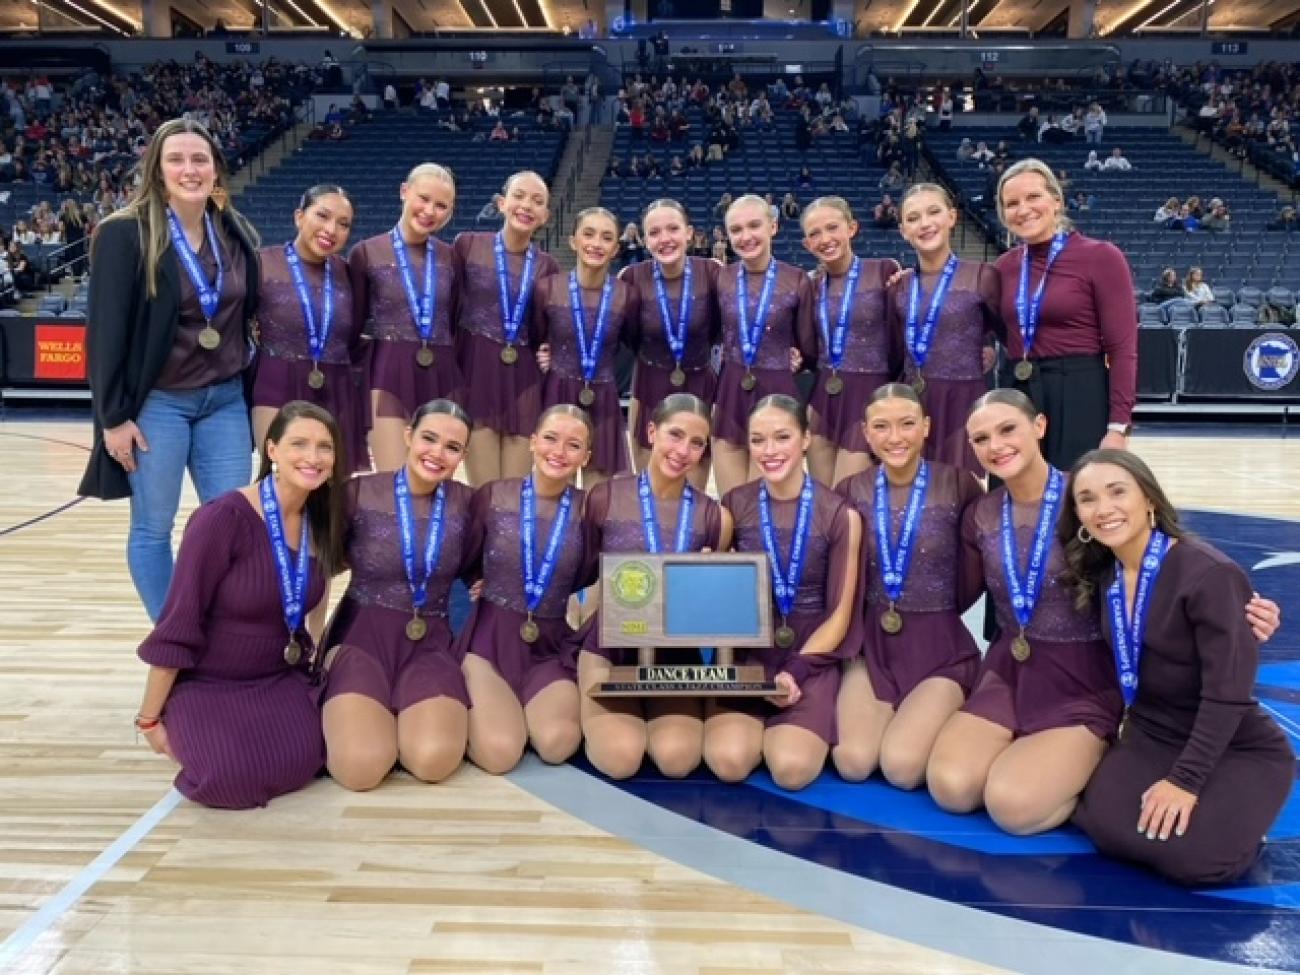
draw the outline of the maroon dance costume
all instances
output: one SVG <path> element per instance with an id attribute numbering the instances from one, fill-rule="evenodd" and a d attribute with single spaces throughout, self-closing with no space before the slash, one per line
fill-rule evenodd
<path id="1" fill-rule="evenodd" d="M 1136 399 L 1138 341 L 1136 308 L 1131 270 L 1122 252 L 1112 244 L 1071 231 L 1067 244 L 1051 267 L 1043 295 L 1040 319 L 1030 358 L 1036 365 L 1029 381 L 1018 381 L 1011 370 L 1024 353 L 1016 302 L 1024 245 L 1004 253 L 994 264 L 1000 279 L 1001 317 L 1006 324 L 1006 349 L 1010 359 L 1003 371 L 1001 386 L 1012 386 L 1026 393 L 1049 421 L 1043 444 L 1043 454 L 1057 469 L 1068 470 L 1079 456 L 1100 444 L 1108 422 L 1129 424 Z M 1051 245 L 1047 242 L 1030 246 L 1031 266 L 1029 293 L 1032 297 L 1043 275 Z"/>
<path id="2" fill-rule="evenodd" d="M 1103 741 L 1114 737 L 1124 707 L 1110 653 L 1101 634 L 1096 611 L 1077 611 L 1071 591 L 1057 581 L 1065 568 L 1064 554 L 1053 530 L 1041 593 L 1026 633 L 1032 652 L 1027 660 L 1019 663 L 1012 654 L 1012 640 L 1019 632 L 1004 573 L 1001 540 L 1002 499 L 1007 489 L 1001 486 L 969 506 L 962 527 L 963 541 L 981 555 L 984 580 L 992 599 L 1001 634 L 984 655 L 972 692 L 962 710 L 1007 728 L 1017 737 L 1055 728 L 1081 725 Z M 1022 570 L 1033 540 L 1041 504 L 1013 504 L 1013 520 Z"/>
<path id="3" fill-rule="evenodd" d="M 881 579 L 881 561 L 875 527 L 876 468 L 868 470 L 841 481 L 836 491 L 854 505 L 864 522 L 859 590 L 864 591 L 864 616 L 862 651 L 876 699 L 896 707 L 923 681 L 933 678 L 950 678 L 966 695 L 971 689 L 979 664 L 979 649 L 961 617 L 984 589 L 979 553 L 961 544 L 961 524 L 968 509 L 984 495 L 979 483 L 963 469 L 930 461 L 928 489 L 917 528 L 910 568 L 900 601 L 894 607 L 903 620 L 902 630 L 892 635 L 881 627 L 881 616 L 890 606 Z M 898 542 L 912 487 L 890 485 L 890 544 Z"/>
<path id="4" fill-rule="evenodd" d="M 594 486 L 587 494 L 582 521 L 587 550 L 597 562 L 601 553 L 643 553 L 648 551 L 642 519 L 637 475 L 621 475 Z M 718 550 L 722 526 L 721 507 L 717 501 L 696 489 L 687 552 L 698 552 L 705 548 Z M 636 650 L 625 648 L 605 648 L 600 645 L 600 615 L 599 610 L 579 629 L 577 642 L 582 650 L 598 655 L 617 665 L 635 665 Z M 677 529 L 681 500 L 655 498 L 654 505 L 658 523 L 660 551 L 665 553 L 676 552 Z M 688 662 L 699 662 L 698 651 L 690 651 Z M 658 660 L 666 660 L 674 654 L 670 651 L 661 651 Z"/>
<path id="5" fill-rule="evenodd" d="M 847 635 L 838 647 L 826 654 L 801 654 L 806 639 L 833 613 L 848 586 L 853 569 L 848 548 L 852 506 L 831 489 L 814 482 L 812 518 L 803 576 L 797 589 L 794 610 L 785 622 L 795 631 L 795 643 L 788 649 L 773 647 L 737 651 L 737 664 L 762 664 L 769 680 L 784 670 L 792 675 L 803 693 L 797 704 L 781 708 L 764 702 L 719 701 L 720 707 L 749 711 L 762 717 L 768 727 L 790 724 L 812 732 L 830 745 L 837 744 L 836 707 L 842 659 L 857 652 L 861 644 L 861 614 L 854 611 Z M 766 553 L 760 518 L 759 491 L 762 481 L 754 481 L 730 490 L 721 502 L 731 513 L 735 523 L 734 551 Z M 799 497 L 788 500 L 771 499 L 772 518 L 783 567 L 787 567 L 800 503 Z M 773 605 L 773 630 L 782 622 L 774 600 Z"/>
<path id="6" fill-rule="evenodd" d="M 309 676 L 310 644 L 298 666 L 286 664 L 284 653 L 289 638 L 284 620 L 276 564 L 266 527 L 254 505 L 241 492 L 231 491 L 198 508 L 189 520 L 179 549 L 173 579 L 159 621 L 137 651 L 144 663 L 180 671 L 162 712 L 169 745 L 182 767 L 173 784 L 189 799 L 207 806 L 237 809 L 256 807 L 308 784 L 324 765 L 325 752 L 316 692 Z M 319 560 L 312 558 L 306 605 L 309 610 L 323 598 L 327 581 Z M 290 550 L 295 565 L 298 552 Z"/>
<path id="7" fill-rule="evenodd" d="M 813 316 L 814 294 L 808 276 L 799 268 L 774 259 L 777 270 L 766 327 L 760 339 L 757 356 L 752 371 L 757 383 L 753 389 L 745 391 L 741 382 L 748 371 L 743 359 L 736 292 L 741 280 L 745 281 L 748 298 L 747 319 L 752 328 L 755 322 L 763 287 L 764 273 L 745 273 L 743 262 L 719 269 L 716 296 L 722 329 L 723 362 L 716 389 L 713 434 L 737 447 L 746 444 L 748 418 L 757 402 L 767 395 L 779 393 L 800 398 L 790 366 L 790 348 L 797 348 L 803 356 L 805 368 L 813 365 L 817 352 L 817 339 Z"/>
<path id="8" fill-rule="evenodd" d="M 710 362 L 711 348 L 719 339 L 719 323 L 715 284 L 723 269 L 714 261 L 706 258 L 687 257 L 691 271 L 691 304 L 681 368 L 685 373 L 685 383 L 675 387 L 671 381 L 675 360 L 668 342 L 656 291 L 653 260 L 642 261 L 625 268 L 620 276 L 635 292 L 638 317 L 636 324 L 637 358 L 632 385 L 632 396 L 642 407 L 635 432 L 636 443 L 647 450 L 651 447 L 645 430 L 650 416 L 662 400 L 675 392 L 690 392 L 711 406 L 714 402 L 717 379 Z M 664 279 L 672 327 L 676 332 L 684 278 Z"/>
<path id="9" fill-rule="evenodd" d="M 1141 863 L 1182 884 L 1228 883 L 1244 874 L 1257 858 L 1262 837 L 1276 819 L 1294 784 L 1296 757 L 1282 732 L 1252 698 L 1258 667 L 1258 648 L 1243 610 L 1253 593 L 1245 573 L 1222 553 L 1198 539 L 1184 537 L 1170 548 L 1152 592 L 1140 660 L 1137 694 L 1117 743 L 1108 751 L 1084 792 L 1073 819 L 1105 854 Z M 1137 828 L 1142 793 L 1163 778 L 1198 797 L 1185 835 L 1150 841 Z M 1101 591 L 1103 628 L 1112 640 L 1104 586 Z"/>
<path id="10" fill-rule="evenodd" d="M 457 236 L 453 245 L 463 270 L 457 328 L 457 353 L 462 375 L 470 378 L 463 404 L 478 425 L 505 435 L 528 437 L 534 432 L 541 409 L 542 374 L 535 360 L 535 350 L 540 341 L 531 331 L 536 319 L 526 313 L 514 345 L 518 356 L 514 364 L 506 364 L 501 357 L 506 338 L 494 252 L 496 233 L 466 232 Z M 531 303 L 533 295 L 521 296 L 519 290 L 526 254 L 506 252 L 511 307 L 524 297 Z M 534 284 L 558 272 L 560 266 L 534 242 Z"/>
<path id="11" fill-rule="evenodd" d="M 450 480 L 438 487 L 446 499 L 438 560 L 428 583 L 428 599 L 420 614 L 428 630 L 418 641 L 409 638 L 405 629 L 413 617 L 412 598 L 403 559 L 400 530 L 395 509 L 393 472 L 383 472 L 355 478 L 347 486 L 348 533 L 346 558 L 351 571 L 350 583 L 332 620 L 326 646 L 338 648 L 331 661 L 324 699 L 328 700 L 346 693 L 357 693 L 379 702 L 395 714 L 423 701 L 445 696 L 466 706 L 470 704 L 448 622 L 448 597 L 453 581 L 475 565 L 479 556 L 470 527 L 471 488 Z M 412 495 L 416 564 L 421 565 L 434 495 Z"/>
<path id="12" fill-rule="evenodd" d="M 363 335 L 365 320 L 355 315 L 348 265 L 337 254 L 327 258 L 333 282 L 331 327 L 318 367 L 325 381 L 318 389 L 308 383 L 313 367 L 305 316 L 282 244 L 261 249 L 262 286 L 258 312 L 260 350 L 252 396 L 252 405 L 278 409 L 291 400 L 305 400 L 325 408 L 337 421 L 344 437 L 348 474 L 370 469 L 366 434 L 371 423 L 367 364 L 369 344 Z M 318 330 L 323 328 L 325 264 L 300 262 Z"/>
<path id="13" fill-rule="evenodd" d="M 984 473 L 967 441 L 965 425 L 971 404 L 989 389 L 984 375 L 983 350 L 990 335 L 1005 342 L 1005 329 L 1000 314 L 1000 278 L 992 265 L 963 260 L 953 277 L 936 324 L 924 368 L 919 373 L 925 384 L 921 396 L 932 425 L 924 450 L 925 458 L 960 467 L 981 477 Z M 914 357 L 906 352 L 906 328 L 912 281 L 911 273 L 890 288 L 889 312 L 895 345 L 904 352 L 903 381 L 913 385 L 919 377 Z M 940 273 L 922 274 L 917 328 L 924 323 Z"/>
<path id="14" fill-rule="evenodd" d="M 475 492 L 471 506 L 471 534 L 481 539 L 483 591 L 456 641 L 456 654 L 461 661 L 469 652 L 486 659 L 503 678 L 524 705 L 554 681 L 574 681 L 576 670 L 576 649 L 572 642 L 574 633 L 565 618 L 568 596 L 594 581 L 594 567 L 586 558 L 581 525 L 583 492 L 574 488 L 568 525 L 560 547 L 553 579 L 533 617 L 541 634 L 531 645 L 521 638 L 520 627 L 528 619 L 522 567 L 520 516 L 522 479 L 512 478 L 488 483 Z M 541 564 L 560 499 L 536 496 L 537 568 Z"/>
<path id="15" fill-rule="evenodd" d="M 894 342 L 888 319 L 886 282 L 900 269 L 893 259 L 860 260 L 859 276 L 851 301 L 842 361 L 835 373 L 843 385 L 840 393 L 832 394 L 826 385 L 833 373 L 830 354 L 820 315 L 820 298 L 824 271 L 814 277 L 812 287 L 818 346 L 817 373 L 808 406 L 815 414 L 812 432 L 833 443 L 839 449 L 865 453 L 869 450 L 862 428 L 867 403 L 875 390 L 898 375 L 901 368 L 901 346 Z M 847 273 L 829 278 L 826 307 L 829 336 L 834 336 L 848 279 Z"/>
<path id="16" fill-rule="evenodd" d="M 538 281 L 533 292 L 532 313 L 537 320 L 533 330 L 540 342 L 550 343 L 550 366 L 543 379 L 541 409 L 562 403 L 580 406 L 588 412 L 594 424 L 591 465 L 608 475 L 629 470 L 625 423 L 620 402 L 615 367 L 619 345 L 635 346 L 636 293 L 624 281 L 613 279 L 610 297 L 608 319 L 591 388 L 596 399 L 589 405 L 582 405 L 580 398 L 584 383 L 577 327 L 570 300 L 569 273 L 559 273 Z M 587 340 L 591 342 L 595 334 L 602 289 L 580 289 Z"/>

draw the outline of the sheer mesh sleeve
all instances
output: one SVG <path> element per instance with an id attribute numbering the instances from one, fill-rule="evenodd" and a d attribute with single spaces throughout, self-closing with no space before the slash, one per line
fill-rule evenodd
<path id="1" fill-rule="evenodd" d="M 980 265 L 977 285 L 986 332 L 992 333 L 999 342 L 1006 345 L 1006 325 L 1001 314 L 1001 279 L 995 267 L 989 264 Z"/>
<path id="2" fill-rule="evenodd" d="M 794 323 L 794 334 L 795 344 L 803 358 L 803 369 L 815 368 L 818 352 L 818 334 L 815 322 L 814 310 L 816 301 L 812 282 L 806 274 L 801 274 L 797 295 L 797 304 Z"/>
<path id="3" fill-rule="evenodd" d="M 367 250 L 363 245 L 364 243 L 353 248 L 348 259 L 348 272 L 352 295 L 353 309 L 353 318 L 358 335 L 365 333 L 370 326 L 369 313 L 369 272 L 367 256 Z"/>
<path id="4" fill-rule="evenodd" d="M 983 487 L 969 472 L 961 471 L 958 478 L 958 502 L 961 537 L 958 551 L 957 600 L 958 608 L 963 612 L 975 603 L 985 589 L 982 568 L 982 561 L 979 546 L 967 533 L 974 528 L 968 528 L 969 516 L 973 513 L 975 505 L 984 494 Z"/>

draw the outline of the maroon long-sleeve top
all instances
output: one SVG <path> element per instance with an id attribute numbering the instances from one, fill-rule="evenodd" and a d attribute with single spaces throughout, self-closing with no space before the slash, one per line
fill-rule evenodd
<path id="1" fill-rule="evenodd" d="M 1131 269 L 1124 255 L 1115 245 L 1073 232 L 1052 267 L 1044 292 L 1040 318 L 1031 358 L 1105 354 L 1109 364 L 1109 423 L 1130 423 L 1136 397 L 1138 333 Z M 1013 359 L 1023 358 L 1024 348 L 1016 305 L 1024 244 L 1003 254 L 995 263 L 1001 282 L 1001 314 L 1007 325 L 1007 351 Z M 1030 297 L 1042 279 L 1051 241 L 1031 246 Z"/>

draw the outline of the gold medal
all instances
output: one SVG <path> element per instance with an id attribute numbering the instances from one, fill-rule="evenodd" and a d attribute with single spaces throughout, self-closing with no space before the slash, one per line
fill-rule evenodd
<path id="1" fill-rule="evenodd" d="M 924 394 L 927 388 L 927 383 L 924 377 L 917 373 L 911 384 L 915 392 L 919 395 Z"/>
<path id="2" fill-rule="evenodd" d="M 536 642 L 540 635 L 540 628 L 530 615 L 520 627 L 520 637 L 527 643 L 531 644 Z"/>
<path id="3" fill-rule="evenodd" d="M 796 635 L 794 629 L 784 623 L 775 630 L 774 639 L 775 646 L 781 649 L 788 649 L 794 646 Z"/>
<path id="4" fill-rule="evenodd" d="M 1016 363 L 1014 369 L 1014 375 L 1017 380 L 1023 382 L 1027 381 L 1033 376 L 1034 366 L 1028 359 L 1023 359 Z"/>
<path id="5" fill-rule="evenodd" d="M 578 396 L 579 403 L 584 407 L 589 407 L 595 402 L 596 396 L 594 389 L 589 385 L 584 385 Z"/>
<path id="6" fill-rule="evenodd" d="M 669 377 L 671 385 L 675 387 L 680 387 L 684 385 L 686 380 L 686 373 L 680 366 L 673 369 Z"/>
<path id="7" fill-rule="evenodd" d="M 433 364 L 435 356 L 433 350 L 426 344 L 422 344 L 420 348 L 416 351 L 415 358 L 417 365 L 423 368 L 428 368 Z"/>
<path id="8" fill-rule="evenodd" d="M 1011 641 L 1011 651 L 1014 658 L 1017 662 L 1022 663 L 1026 662 L 1031 656 L 1031 646 L 1023 631 Z"/>
<path id="9" fill-rule="evenodd" d="M 199 333 L 198 338 L 198 342 L 201 347 L 208 351 L 214 351 L 221 345 L 221 333 L 209 323 Z"/>
<path id="10" fill-rule="evenodd" d="M 290 667 L 294 667 L 298 665 L 302 658 L 302 647 L 296 638 L 290 638 L 283 651 L 283 656 L 285 661 Z"/>
<path id="11" fill-rule="evenodd" d="M 832 372 L 825 384 L 825 389 L 828 394 L 833 396 L 838 395 L 844 390 L 844 380 L 836 373 Z"/>
<path id="12" fill-rule="evenodd" d="M 325 381 L 325 374 L 320 370 L 316 364 L 313 364 L 313 369 L 308 373 L 307 382 L 310 388 L 316 390 L 323 388 Z"/>
<path id="13" fill-rule="evenodd" d="M 519 356 L 517 347 L 507 344 L 501 349 L 500 354 L 501 361 L 505 364 L 510 365 L 514 365 L 517 361 Z"/>
<path id="14" fill-rule="evenodd" d="M 405 634 L 408 639 L 412 641 L 418 641 L 424 638 L 428 631 L 427 621 L 415 614 L 405 625 Z"/>
<path id="15" fill-rule="evenodd" d="M 746 372 L 746 374 L 742 377 L 741 384 L 743 390 L 748 391 L 754 390 L 757 384 L 757 377 L 751 372 Z"/>
<path id="16" fill-rule="evenodd" d="M 880 623 L 882 630 L 888 634 L 893 635 L 900 633 L 903 627 L 903 620 L 900 613 L 896 611 L 891 603 L 890 607 L 880 616 Z"/>

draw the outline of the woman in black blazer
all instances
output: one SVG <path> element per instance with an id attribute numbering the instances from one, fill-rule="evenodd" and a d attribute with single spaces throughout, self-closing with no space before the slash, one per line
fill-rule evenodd
<path id="1" fill-rule="evenodd" d="M 94 447 L 79 493 L 105 499 L 132 498 L 127 558 L 133 581 L 150 618 L 158 619 L 170 583 L 173 559 L 171 539 L 185 471 L 189 470 L 201 502 L 248 483 L 252 449 L 243 377 L 252 360 L 252 329 L 260 277 L 255 230 L 230 206 L 226 193 L 227 170 L 219 147 L 201 123 L 176 118 L 159 127 L 139 165 L 140 181 L 129 205 L 100 224 L 93 242 L 87 330 L 89 375 L 94 413 Z"/>

